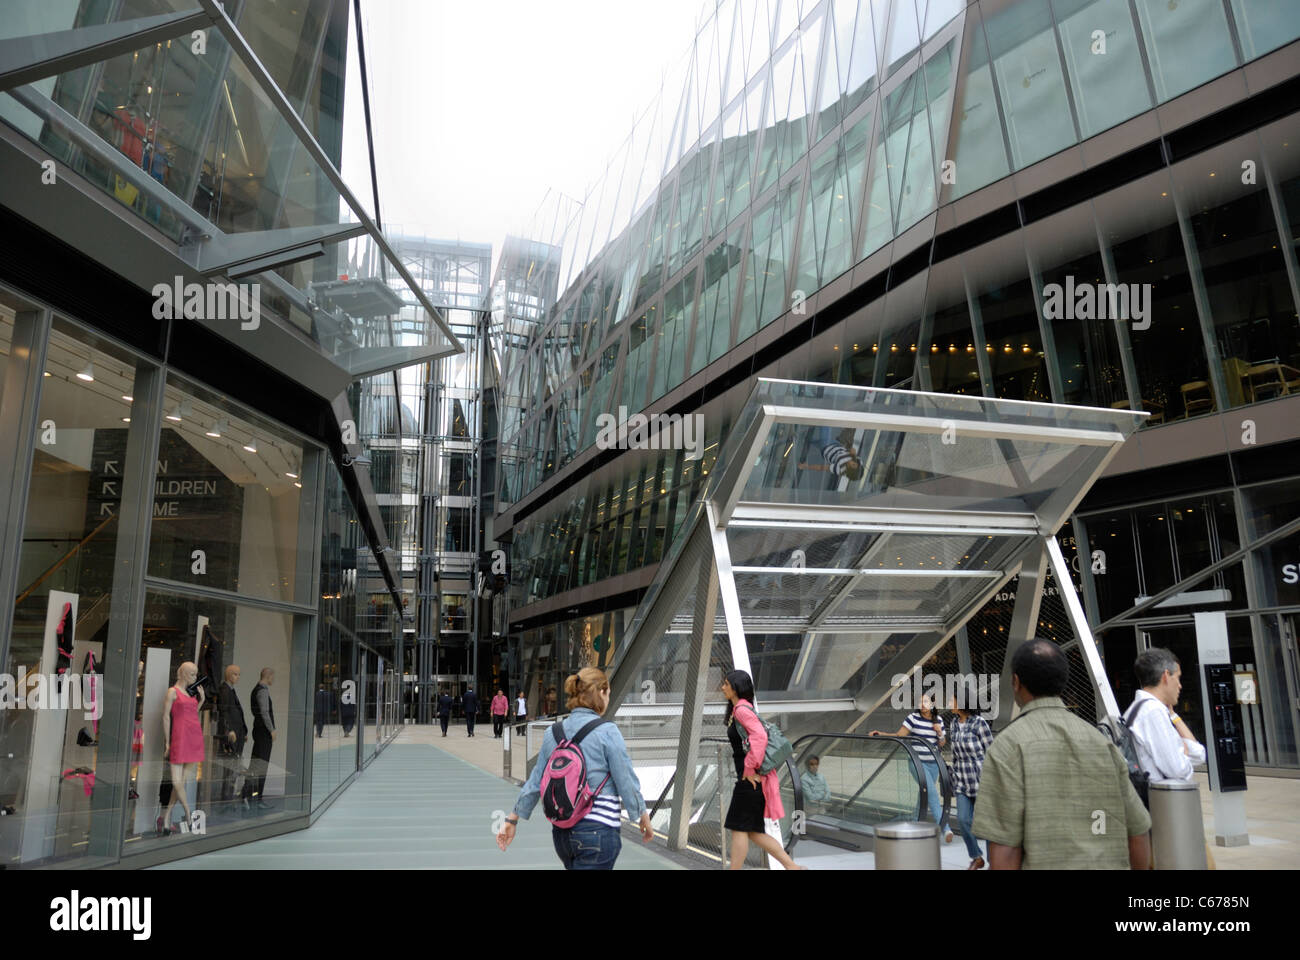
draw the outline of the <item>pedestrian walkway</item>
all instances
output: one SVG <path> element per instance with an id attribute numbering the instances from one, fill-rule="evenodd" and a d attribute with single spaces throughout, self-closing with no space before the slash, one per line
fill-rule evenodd
<path id="1" fill-rule="evenodd" d="M 512 809 L 518 788 L 429 742 L 428 727 L 404 730 L 310 828 L 166 864 L 154 869 L 313 869 L 562 869 L 552 844 L 551 829 L 539 809 L 521 825 L 508 852 L 497 849 L 493 826 Z M 682 869 L 624 831 L 624 846 L 615 869 Z M 482 742 L 500 750 L 500 742 L 492 739 L 490 723 Z M 470 742 L 462 729 L 458 737 L 479 748 L 479 735 Z"/>

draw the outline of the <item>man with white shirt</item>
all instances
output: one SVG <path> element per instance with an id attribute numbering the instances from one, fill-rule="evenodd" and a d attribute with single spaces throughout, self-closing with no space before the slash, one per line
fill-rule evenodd
<path id="1" fill-rule="evenodd" d="M 1181 669 L 1178 659 L 1166 648 L 1152 648 L 1140 654 L 1135 663 L 1136 678 L 1140 687 L 1125 717 L 1134 739 L 1139 764 L 1152 780 L 1165 779 L 1187 781 L 1192 780 L 1194 764 L 1206 761 L 1205 749 L 1173 711 L 1181 690 Z"/>

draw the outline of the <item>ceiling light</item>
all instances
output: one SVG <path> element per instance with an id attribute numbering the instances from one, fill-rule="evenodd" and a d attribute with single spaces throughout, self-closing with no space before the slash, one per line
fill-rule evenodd
<path id="1" fill-rule="evenodd" d="M 78 379 L 87 382 L 94 382 L 94 377 L 93 364 L 88 362 L 84 369 L 76 375 Z"/>
<path id="2" fill-rule="evenodd" d="M 206 436 L 213 438 L 221 438 L 223 429 L 228 427 L 227 421 L 223 418 L 211 426 L 206 432 Z"/>
<path id="3" fill-rule="evenodd" d="M 257 447 L 254 438 L 250 437 L 249 441 L 242 446 L 244 450 L 250 453 L 257 453 Z"/>
<path id="4" fill-rule="evenodd" d="M 183 415 L 182 406 L 178 404 L 171 413 L 166 415 L 166 419 L 178 423 L 183 421 Z"/>
<path id="5" fill-rule="evenodd" d="M 131 422 L 131 418 L 129 417 L 122 417 L 121 420 L 125 423 L 129 423 Z"/>
<path id="6" fill-rule="evenodd" d="M 127 402 L 133 402 L 133 396 L 123 394 L 122 399 Z"/>
<path id="7" fill-rule="evenodd" d="M 286 472 L 285 477 L 292 479 L 298 479 L 299 475 L 296 473 Z"/>
<path id="8" fill-rule="evenodd" d="M 50 377 L 51 373 L 48 371 L 44 371 L 43 376 L 46 377 Z"/>
<path id="9" fill-rule="evenodd" d="M 293 485 L 297 488 L 301 489 L 303 487 L 302 486 L 301 482 L 295 481 Z"/>

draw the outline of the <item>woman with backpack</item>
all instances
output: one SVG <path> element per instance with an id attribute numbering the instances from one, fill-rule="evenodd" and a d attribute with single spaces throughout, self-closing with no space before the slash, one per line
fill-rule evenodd
<path id="1" fill-rule="evenodd" d="M 572 713 L 550 727 L 543 741 L 537 761 L 497 839 L 500 850 L 506 850 L 514 838 L 519 818 L 528 819 L 540 799 L 553 828 L 553 843 L 565 869 L 586 870 L 612 869 L 621 848 L 620 807 L 625 807 L 632 819 L 638 818 L 643 842 L 648 843 L 653 836 L 648 812 L 619 727 L 603 717 L 609 706 L 610 686 L 604 671 L 588 666 L 565 680 L 565 696 Z"/>
<path id="2" fill-rule="evenodd" d="M 750 674 L 741 670 L 732 670 L 723 680 L 721 690 L 728 702 L 726 717 L 728 736 L 732 746 L 737 779 L 724 825 L 731 833 L 731 870 L 743 869 L 751 841 L 780 862 L 786 870 L 803 869 L 787 854 L 778 841 L 766 832 L 765 818 L 778 820 L 785 815 L 779 788 L 779 772 L 775 769 L 761 776 L 757 773 L 763 764 L 768 742 L 768 736 L 753 706 L 754 688 Z"/>

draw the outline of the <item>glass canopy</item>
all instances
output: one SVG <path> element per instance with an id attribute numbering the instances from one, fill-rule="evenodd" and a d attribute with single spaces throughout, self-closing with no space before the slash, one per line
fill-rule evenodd
<path id="1" fill-rule="evenodd" d="M 328 20 L 297 9 L 257 11 L 236 23 L 212 0 L 55 5 L 18 0 L 0 31 L 0 121 L 40 147 L 139 222 L 141 231 L 169 242 L 183 266 L 212 281 L 260 281 L 262 314 L 299 331 L 355 378 L 458 352 L 461 347 L 446 321 L 395 256 L 378 227 L 369 169 L 341 173 L 343 61 L 336 56 L 310 62 L 294 59 L 338 40 Z M 347 60 L 355 59 L 357 23 L 346 31 Z M 272 42 L 278 35 L 302 40 L 285 47 Z"/>
<path id="2" fill-rule="evenodd" d="M 1072 583 L 1054 536 L 1145 414 L 1128 411 L 760 379 L 727 439 L 707 487 L 638 609 L 615 667 L 612 685 L 620 723 L 655 724 L 654 736 L 676 738 L 682 770 L 694 763 L 691 743 L 720 731 L 720 678 L 733 667 L 751 672 L 763 712 L 794 732 L 851 732 L 1023 568 L 1050 565 L 1058 583 Z M 1076 596 L 1068 590 L 1067 607 L 1094 684 L 1108 709 L 1114 703 Z M 1037 575 L 1017 599 L 1014 644 L 1032 637 L 1043 578 Z"/>

